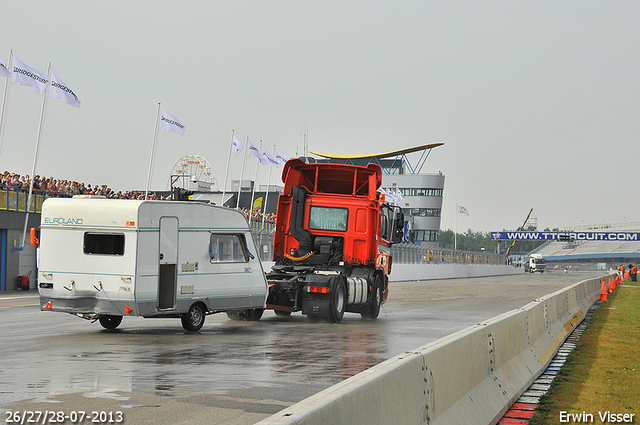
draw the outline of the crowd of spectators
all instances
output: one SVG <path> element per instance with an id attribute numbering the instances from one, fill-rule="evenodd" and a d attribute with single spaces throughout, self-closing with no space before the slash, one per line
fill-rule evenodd
<path id="1" fill-rule="evenodd" d="M 103 196 L 110 199 L 137 199 L 141 200 L 145 198 L 145 193 L 142 191 L 136 191 L 116 192 L 112 190 L 106 185 L 93 185 L 62 179 L 56 179 L 52 177 L 42 177 L 36 174 L 33 184 L 33 194 L 42 194 L 52 197 L 71 197 L 75 195 L 88 195 Z M 0 175 L 0 190 L 7 190 L 28 193 L 31 182 L 29 175 L 24 176 L 6 171 Z M 245 208 L 238 209 L 252 221 L 262 222 L 263 214 L 259 211 L 250 211 Z M 263 218 L 266 223 L 275 223 L 276 214 L 270 213 L 266 213 Z M 152 200 L 163 199 L 168 199 L 171 197 L 166 197 L 158 196 L 154 193 L 149 193 L 148 199 Z"/>
<path id="2" fill-rule="evenodd" d="M 33 194 L 42 194 L 52 197 L 71 197 L 75 195 L 91 195 L 102 196 L 112 199 L 144 199 L 146 193 L 139 191 L 115 192 L 106 185 L 93 185 L 62 179 L 56 179 L 52 177 L 42 177 L 36 174 L 33 184 Z M 28 193 L 31 184 L 31 180 L 29 175 L 24 176 L 6 171 L 0 175 L 0 190 L 9 190 L 20 192 Z M 154 193 L 150 193 L 147 199 L 161 199 Z"/>
<path id="3" fill-rule="evenodd" d="M 275 223 L 276 215 L 277 214 L 269 213 L 263 215 L 260 211 L 255 211 L 255 210 L 250 212 L 247 208 L 241 208 L 238 210 L 244 214 L 252 221 L 258 221 L 262 222 L 264 215 L 264 221 L 267 223 Z"/>

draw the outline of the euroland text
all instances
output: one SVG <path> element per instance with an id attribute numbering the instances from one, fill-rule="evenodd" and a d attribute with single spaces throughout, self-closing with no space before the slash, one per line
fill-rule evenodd
<path id="1" fill-rule="evenodd" d="M 599 423 L 605 424 L 616 423 L 635 423 L 635 414 L 625 413 L 626 414 L 617 413 L 613 413 L 609 411 L 599 412 L 596 414 L 583 412 L 581 413 L 570 413 L 566 411 L 560 411 L 559 416 L 559 423 Z M 599 422 L 595 421 L 599 419 Z"/>

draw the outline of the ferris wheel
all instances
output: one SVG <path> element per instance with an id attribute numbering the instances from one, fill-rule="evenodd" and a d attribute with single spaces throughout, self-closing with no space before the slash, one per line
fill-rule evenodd
<path id="1" fill-rule="evenodd" d="M 206 191 L 210 191 L 215 190 L 216 179 L 211 170 L 211 166 L 207 160 L 201 156 L 197 155 L 185 155 L 176 162 L 171 172 L 167 187 L 169 190 L 173 187 L 181 187 L 187 189 Z"/>

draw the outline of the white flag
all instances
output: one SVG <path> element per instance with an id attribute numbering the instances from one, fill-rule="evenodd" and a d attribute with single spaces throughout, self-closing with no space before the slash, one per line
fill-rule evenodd
<path id="1" fill-rule="evenodd" d="M 178 119 L 174 116 L 170 114 L 162 108 L 160 108 L 160 113 L 161 117 L 160 119 L 159 128 L 175 132 L 184 135 L 185 131 L 185 125 Z"/>
<path id="2" fill-rule="evenodd" d="M 60 99 L 72 106 L 79 108 L 81 104 L 80 100 L 78 98 L 72 90 L 66 86 L 66 84 L 51 70 L 51 81 L 50 85 L 49 96 Z"/>
<path id="3" fill-rule="evenodd" d="M 1 59 L 0 62 L 0 76 L 9 77 L 11 74 L 7 67 L 7 66 Z"/>
<path id="4" fill-rule="evenodd" d="M 385 195 L 385 202 L 392 204 L 397 204 L 397 199 L 395 194 L 390 190 L 388 190 L 381 186 L 377 191 Z"/>
<path id="5" fill-rule="evenodd" d="M 261 162 L 264 166 L 268 163 L 270 163 L 274 166 L 279 168 L 280 166 L 280 162 L 274 157 L 266 151 L 264 147 L 263 147 L 261 152 L 264 158 L 266 158 L 267 162 Z"/>
<path id="6" fill-rule="evenodd" d="M 247 156 L 250 157 L 255 157 L 264 165 L 268 163 L 268 160 L 263 156 L 258 148 L 257 149 L 249 139 L 248 141 Z"/>
<path id="7" fill-rule="evenodd" d="M 237 157 L 239 153 L 244 147 L 244 145 L 236 139 L 235 135 L 233 136 L 232 147 L 232 151 L 235 155 Z"/>
<path id="8" fill-rule="evenodd" d="M 36 69 L 30 67 L 22 62 L 14 55 L 12 55 L 12 84 L 27 85 L 35 89 L 38 93 L 43 94 L 48 86 L 49 81 L 46 75 Z"/>
<path id="9" fill-rule="evenodd" d="M 275 151 L 275 157 L 278 161 L 280 166 L 287 162 L 290 158 L 284 155 L 276 148 Z"/>
<path id="10" fill-rule="evenodd" d="M 458 213 L 461 214 L 466 214 L 468 216 L 469 214 L 467 209 L 463 206 L 459 205 L 458 208 Z"/>
<path id="11" fill-rule="evenodd" d="M 404 194 L 396 187 L 396 198 L 400 203 L 404 203 L 406 199 Z"/>

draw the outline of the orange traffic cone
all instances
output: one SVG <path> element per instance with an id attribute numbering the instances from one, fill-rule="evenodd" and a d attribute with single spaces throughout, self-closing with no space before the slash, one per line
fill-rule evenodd
<path id="1" fill-rule="evenodd" d="M 609 294 L 613 293 L 614 287 L 614 279 L 613 277 L 609 279 L 608 286 L 608 292 Z"/>
<path id="2" fill-rule="evenodd" d="M 607 300 L 607 291 L 606 286 L 605 279 L 602 279 L 602 283 L 600 297 L 600 302 L 606 302 Z"/>
<path id="3" fill-rule="evenodd" d="M 627 270 L 624 275 L 624 281 L 627 281 L 629 278 L 629 273 Z"/>

